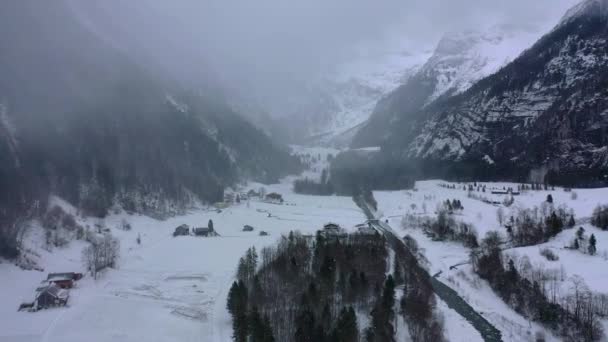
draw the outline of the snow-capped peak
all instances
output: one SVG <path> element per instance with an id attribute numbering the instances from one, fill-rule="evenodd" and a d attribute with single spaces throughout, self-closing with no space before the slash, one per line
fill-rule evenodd
<path id="1" fill-rule="evenodd" d="M 566 13 L 562 18 L 559 26 L 566 24 L 579 17 L 586 15 L 604 16 L 604 17 L 608 16 L 608 0 L 584 0 L 570 9 Z"/>
<path id="2" fill-rule="evenodd" d="M 496 26 L 484 32 L 467 31 L 459 33 L 450 33 L 445 35 L 438 44 L 434 54 L 421 70 L 425 77 L 436 80 L 435 92 L 429 97 L 427 104 L 445 94 L 456 94 L 464 92 L 480 79 L 494 73 L 516 57 L 540 37 L 539 32 L 522 30 L 503 26 Z"/>

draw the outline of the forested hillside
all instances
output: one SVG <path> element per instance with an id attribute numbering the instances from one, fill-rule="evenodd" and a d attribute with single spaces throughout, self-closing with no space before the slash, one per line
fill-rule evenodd
<path id="1" fill-rule="evenodd" d="M 88 215 L 103 216 L 112 205 L 117 204 L 131 211 L 165 216 L 199 202 L 214 202 L 222 199 L 224 188 L 246 178 L 268 182 L 299 168 L 299 162 L 231 109 L 213 89 L 203 88 L 191 89 L 127 55 L 89 31 L 76 20 L 69 6 L 63 1 L 49 2 L 21 1 L 4 4 L 11 9 L 0 12 L 0 37 L 3 52 L 0 58 L 0 113 L 0 183 L 2 187 L 0 219 L 4 231 L 8 231 L 14 219 L 32 211 L 44 211 L 48 194 L 54 194 L 64 198 Z"/>

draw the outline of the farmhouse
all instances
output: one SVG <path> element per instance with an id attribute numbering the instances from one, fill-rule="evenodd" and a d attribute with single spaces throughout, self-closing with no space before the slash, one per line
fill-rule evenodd
<path id="1" fill-rule="evenodd" d="M 181 225 L 175 228 L 175 230 L 173 234 L 174 237 L 179 236 L 185 236 L 190 235 L 190 229 L 188 225 L 184 224 Z"/>
<path id="2" fill-rule="evenodd" d="M 47 282 L 50 284 L 56 285 L 58 287 L 64 289 L 69 289 L 73 287 L 74 283 L 74 278 L 73 274 L 67 273 L 57 273 L 53 274 L 49 274 L 47 278 Z"/>
<path id="3" fill-rule="evenodd" d="M 210 237 L 214 236 L 218 236 L 217 232 L 211 227 L 201 227 L 199 228 L 193 228 L 193 232 L 195 236 Z"/>
<path id="4" fill-rule="evenodd" d="M 235 199 L 235 194 L 233 193 L 225 193 L 224 196 L 224 202 L 227 203 L 234 203 Z"/>
<path id="5" fill-rule="evenodd" d="M 376 235 L 377 233 L 377 231 L 370 225 L 359 225 L 355 228 L 357 228 L 357 234 L 362 235 Z"/>
<path id="6" fill-rule="evenodd" d="M 321 236 L 329 240 L 339 240 L 344 238 L 348 236 L 347 235 L 345 231 L 337 224 L 333 223 L 327 223 L 320 232 Z"/>
<path id="7" fill-rule="evenodd" d="M 520 195 L 520 192 L 518 191 L 513 191 L 510 187 L 509 189 L 497 190 L 492 190 L 491 193 L 495 195 Z"/>
<path id="8" fill-rule="evenodd" d="M 38 289 L 33 306 L 34 310 L 44 309 L 55 306 L 66 306 L 69 296 L 68 290 L 63 289 L 53 284 L 51 284 L 44 287 Z"/>
<path id="9" fill-rule="evenodd" d="M 275 193 L 271 193 L 265 196 L 266 200 L 273 203 L 283 203 L 284 201 L 284 200 L 281 194 Z"/>

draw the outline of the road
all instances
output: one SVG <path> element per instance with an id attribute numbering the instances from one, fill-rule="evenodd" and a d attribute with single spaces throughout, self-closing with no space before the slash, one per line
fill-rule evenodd
<path id="1" fill-rule="evenodd" d="M 500 331 L 489 322 L 463 299 L 457 292 L 437 279 L 438 273 L 433 277 L 431 277 L 431 282 L 434 291 L 437 296 L 472 325 L 481 335 L 485 342 L 502 342 L 502 335 Z M 405 244 L 388 224 L 377 219 L 370 208 L 365 205 L 361 205 L 360 207 L 368 218 L 371 225 L 377 230 L 385 236 L 390 247 L 394 250 L 397 256 L 399 250 L 407 249 Z"/>

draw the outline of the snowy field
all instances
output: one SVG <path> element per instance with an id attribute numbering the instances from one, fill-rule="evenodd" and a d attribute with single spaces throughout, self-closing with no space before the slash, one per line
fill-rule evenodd
<path id="1" fill-rule="evenodd" d="M 65 248 L 56 248 L 51 252 L 45 250 L 41 228 L 33 227 L 28 234 L 29 247 L 39 255 L 34 257 L 45 272 L 24 271 L 6 262 L 0 263 L 0 274 L 6 285 L 0 293 L 0 341 L 173 341 L 231 341 L 231 320 L 225 308 L 227 292 L 233 280 L 238 260 L 250 246 L 260 248 L 274 243 L 284 234 L 292 230 L 313 233 L 328 222 L 335 222 L 349 230 L 366 219 L 350 197 L 297 195 L 292 192 L 293 177 L 288 177 L 279 184 L 265 186 L 266 192 L 277 192 L 283 195 L 285 203 L 281 205 L 254 200 L 243 201 L 220 212 L 209 209 L 196 209 L 186 215 L 161 221 L 144 216 L 119 214 L 108 217 L 103 222 L 121 242 L 121 257 L 118 269 L 105 271 L 96 281 L 87 275 L 70 294 L 69 307 L 35 312 L 16 312 L 20 303 L 32 300 L 34 290 L 49 272 L 84 271 L 81 254 L 86 243 L 74 240 Z M 421 258 L 431 274 L 442 273 L 438 278 L 454 289 L 471 305 L 502 332 L 504 341 L 532 341 L 535 332 L 543 329 L 514 312 L 496 296 L 486 283 L 473 274 L 471 266 L 466 264 L 450 270 L 450 266 L 467 262 L 469 250 L 459 243 L 433 241 L 419 230 L 401 228 L 402 218 L 406 213 L 420 216 L 433 215 L 438 205 L 448 199 L 459 199 L 465 208 L 456 219 L 474 225 L 480 238 L 489 230 L 504 230 L 497 221 L 496 212 L 502 205 L 485 203 L 479 198 L 470 198 L 462 188 L 448 189 L 442 181 L 417 182 L 416 190 L 375 192 L 380 214 L 401 235 L 409 234 L 417 240 L 421 248 Z M 587 236 L 594 233 L 598 241 L 598 255 L 592 256 L 563 248 L 573 239 L 576 229 L 566 230 L 544 245 L 508 250 L 520 258 L 526 256 L 534 267 L 562 270 L 567 276 L 562 285 L 562 292 L 566 294 L 573 276 L 581 277 L 593 292 L 608 293 L 608 268 L 606 264 L 608 233 L 589 226 L 588 219 L 594 208 L 608 193 L 608 189 L 575 189 L 577 199 L 561 188 L 550 191 L 530 191 L 514 197 L 515 202 L 506 212 L 520 208 L 538 206 L 551 194 L 556 207 L 563 204 L 574 211 L 578 226 L 584 226 Z M 443 315 L 446 333 L 450 341 L 482 341 L 480 333 L 439 299 L 437 308 Z M 173 229 L 182 224 L 198 227 L 206 226 L 209 219 L 213 219 L 215 230 L 222 236 L 210 238 L 189 236 L 172 238 Z M 297 153 L 316 155 L 318 160 L 305 175 L 312 178 L 317 177 L 326 164 L 327 154 L 337 154 L 337 150 L 296 148 Z M 490 201 L 502 202 L 504 195 L 490 195 L 491 188 L 517 187 L 508 183 L 486 183 L 486 192 L 479 195 Z M 555 250 L 561 258 L 551 263 L 539 254 L 539 250 L 546 247 Z M 118 230 L 122 220 L 127 220 L 134 228 L 130 231 Z M 98 220 L 80 218 L 82 224 L 93 226 Z M 259 189 L 261 184 L 248 184 L 240 190 Z M 242 232 L 244 224 L 255 227 L 254 232 Z M 258 236 L 261 230 L 268 232 L 269 236 Z M 138 234 L 142 240 L 141 246 L 135 242 Z M 405 326 L 400 323 L 399 332 L 405 333 Z"/>
<path id="2" fill-rule="evenodd" d="M 261 247 L 275 243 L 284 233 L 294 230 L 312 234 L 328 222 L 335 222 L 349 230 L 366 219 L 350 197 L 318 197 L 292 194 L 291 177 L 280 184 L 265 186 L 268 193 L 277 192 L 282 194 L 286 202 L 282 205 L 253 200 L 235 205 L 219 213 L 202 209 L 183 216 L 161 221 L 142 216 L 116 215 L 106 218 L 104 223 L 121 241 L 120 269 L 107 271 L 96 280 L 88 276 L 78 282 L 78 287 L 70 291 L 69 307 L 34 312 L 17 312 L 19 303 L 33 300 L 34 290 L 49 272 L 85 271 L 80 256 L 85 243 L 79 241 L 71 242 L 67 248 L 56 248 L 50 253 L 42 249 L 41 229 L 31 228 L 31 249 L 38 251 L 44 272 L 24 271 L 6 262 L 0 263 L 0 277 L 5 285 L 0 294 L 0 342 L 46 341 L 206 341 L 223 342 L 232 340 L 231 321 L 225 308 L 227 292 L 233 280 L 238 260 L 250 246 Z M 222 236 L 210 238 L 189 236 L 172 237 L 174 228 L 184 223 L 196 228 L 206 226 L 209 219 L 213 220 L 215 230 Z M 124 218 L 134 227 L 130 232 L 117 229 Z M 242 232 L 245 224 L 255 227 L 254 232 Z M 261 184 L 249 184 L 244 190 L 260 188 Z M 269 236 L 259 237 L 260 229 L 268 232 Z M 141 233 L 142 244 L 137 246 L 136 239 Z M 92 225 L 98 221 L 89 219 L 85 224 Z"/>
<path id="3" fill-rule="evenodd" d="M 506 230 L 497 221 L 497 209 L 502 207 L 506 215 L 521 208 L 539 207 L 546 201 L 547 195 L 551 194 L 556 208 L 564 205 L 573 210 L 577 223 L 575 228 L 565 230 L 547 243 L 535 246 L 511 249 L 505 252 L 510 255 L 516 255 L 520 261 L 526 255 L 534 268 L 563 271 L 565 277 L 561 284 L 561 295 L 568 295 L 574 279 L 582 279 L 591 290 L 597 293 L 608 293 L 608 233 L 591 226 L 588 222 L 594 208 L 599 204 L 608 203 L 608 189 L 573 189 L 575 196 L 561 188 L 545 191 L 528 191 L 513 197 L 515 201 L 511 207 L 506 208 L 501 204 L 490 204 L 468 196 L 462 184 L 437 181 L 417 181 L 415 190 L 393 191 L 377 191 L 373 193 L 378 203 L 378 213 L 402 236 L 407 234 L 415 238 L 421 249 L 421 258 L 425 261 L 430 274 L 442 272 L 439 279 L 457 291 L 464 299 L 502 332 L 504 341 L 520 341 L 533 340 L 535 331 L 544 330 L 539 326 L 529 322 L 511 309 L 492 291 L 488 284 L 475 275 L 470 265 L 464 264 L 450 270 L 450 266 L 468 262 L 470 250 L 458 242 L 434 241 L 418 229 L 406 229 L 402 227 L 403 215 L 410 214 L 421 217 L 434 215 L 438 205 L 448 199 L 458 199 L 465 209 L 454 217 L 458 220 L 470 224 L 477 230 L 480 240 L 489 231 L 496 230 L 506 235 Z M 598 253 L 594 256 L 563 248 L 570 245 L 579 226 L 584 226 L 586 238 L 594 234 L 598 242 Z M 486 192 L 474 193 L 493 202 L 502 202 L 506 195 L 491 195 L 492 188 L 498 190 L 511 187 L 517 190 L 517 184 L 509 183 L 477 183 L 486 186 Z M 559 255 L 559 261 L 549 261 L 539 254 L 540 250 L 548 247 Z M 453 322 L 445 325 L 449 336 L 456 336 L 451 333 Z M 440 185 L 456 185 L 456 189 L 450 189 Z M 549 338 L 556 339 L 546 332 Z"/>

